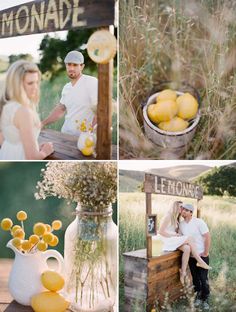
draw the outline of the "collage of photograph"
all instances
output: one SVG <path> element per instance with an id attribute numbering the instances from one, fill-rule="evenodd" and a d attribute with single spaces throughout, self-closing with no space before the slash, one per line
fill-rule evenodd
<path id="1" fill-rule="evenodd" d="M 230 0 L 0 0 L 0 312 L 236 312 L 236 34 L 236 1 Z"/>

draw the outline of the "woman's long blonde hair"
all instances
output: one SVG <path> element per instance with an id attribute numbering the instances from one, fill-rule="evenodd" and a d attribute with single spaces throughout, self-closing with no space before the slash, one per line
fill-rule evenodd
<path id="1" fill-rule="evenodd" d="M 173 225 L 175 229 L 177 229 L 179 224 L 179 216 L 180 218 L 179 207 L 180 203 L 183 203 L 180 201 L 175 201 L 173 204 L 172 208 L 171 209 L 171 225 Z"/>
<path id="2" fill-rule="evenodd" d="M 24 77 L 28 73 L 38 73 L 39 77 L 39 81 L 41 78 L 41 74 L 37 65 L 31 62 L 23 60 L 20 60 L 13 63 L 9 68 L 7 72 L 5 84 L 0 99 L 0 115 L 4 105 L 9 101 L 15 101 L 24 106 L 30 106 L 36 113 L 36 108 L 39 101 L 40 96 L 39 92 L 33 101 L 28 98 L 25 91 L 23 84 Z"/>

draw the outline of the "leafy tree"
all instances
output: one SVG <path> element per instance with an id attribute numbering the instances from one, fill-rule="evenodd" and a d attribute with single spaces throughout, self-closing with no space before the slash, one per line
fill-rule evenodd
<path id="1" fill-rule="evenodd" d="M 87 50 L 82 50 L 83 46 L 87 43 L 89 36 L 96 30 L 92 29 L 81 29 L 77 30 L 72 30 L 68 31 L 66 40 L 62 40 L 58 38 L 52 38 L 48 35 L 44 36 L 39 49 L 41 52 L 41 58 L 39 66 L 42 73 L 50 73 L 52 79 L 56 77 L 59 73 L 65 69 L 64 60 L 67 53 L 72 50 L 77 50 L 82 52 L 84 56 L 85 60 L 86 67 L 88 67 L 92 70 L 96 69 L 96 64 L 90 59 L 87 53 Z"/>
<path id="2" fill-rule="evenodd" d="M 223 196 L 221 195 L 227 194 L 230 196 L 236 196 L 236 166 L 223 166 L 221 167 L 212 169 L 211 171 L 206 173 L 198 178 L 196 182 L 202 185 L 205 194 L 210 195 L 218 195 Z"/>
<path id="3" fill-rule="evenodd" d="M 11 64 L 18 60 L 22 60 L 22 59 L 32 62 L 33 60 L 33 58 L 31 54 L 16 54 L 18 55 L 13 54 L 9 56 L 9 63 Z"/>

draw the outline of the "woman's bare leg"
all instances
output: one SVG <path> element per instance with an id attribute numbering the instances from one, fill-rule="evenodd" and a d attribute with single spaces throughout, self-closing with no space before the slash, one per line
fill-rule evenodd
<path id="1" fill-rule="evenodd" d="M 191 250 L 191 252 L 193 256 L 197 261 L 198 262 L 198 266 L 202 267 L 203 268 L 208 270 L 212 268 L 200 257 L 200 256 L 197 251 L 196 245 L 195 244 L 192 238 L 190 236 L 185 242 L 185 244 L 188 244 L 190 246 Z"/>
<path id="2" fill-rule="evenodd" d="M 183 285 L 185 283 L 185 279 L 187 272 L 187 268 L 190 255 L 191 249 L 191 247 L 187 244 L 183 244 L 185 245 L 181 245 L 178 249 L 182 251 L 182 258 L 180 274 L 180 280 Z"/>

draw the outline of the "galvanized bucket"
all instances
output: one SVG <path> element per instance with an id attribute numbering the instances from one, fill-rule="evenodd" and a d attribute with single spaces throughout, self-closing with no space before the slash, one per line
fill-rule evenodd
<path id="1" fill-rule="evenodd" d="M 197 91 L 192 87 L 186 84 L 182 83 L 182 87 L 171 82 L 166 82 L 158 86 L 160 91 L 152 94 L 144 105 L 143 108 L 144 130 L 147 137 L 154 143 L 170 152 L 170 155 L 176 154 L 177 156 L 176 158 L 180 157 L 186 152 L 188 143 L 191 141 L 194 136 L 196 129 L 200 119 L 200 111 L 198 108 L 198 112 L 195 118 L 190 121 L 189 127 L 182 131 L 176 132 L 170 132 L 162 130 L 152 123 L 148 117 L 147 112 L 148 106 L 156 102 L 156 98 L 159 93 L 163 90 L 167 88 L 171 88 L 172 90 L 176 90 L 177 95 L 181 95 L 186 92 L 190 93 L 197 99 L 200 107 L 200 97 Z"/>

